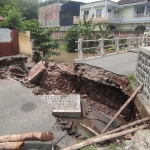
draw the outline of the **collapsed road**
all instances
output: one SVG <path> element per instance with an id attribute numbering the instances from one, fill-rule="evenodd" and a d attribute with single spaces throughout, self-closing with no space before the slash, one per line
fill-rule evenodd
<path id="1" fill-rule="evenodd" d="M 33 92 L 37 95 L 44 94 L 53 94 L 57 95 L 74 93 L 72 94 L 80 94 L 82 100 L 91 108 L 85 111 L 85 115 L 89 114 L 95 110 L 104 112 L 109 116 L 113 116 L 116 112 L 123 104 L 127 100 L 128 96 L 126 93 L 127 89 L 128 82 L 124 76 L 119 75 L 108 72 L 101 68 L 93 67 L 88 65 L 78 64 L 71 68 L 67 66 L 62 64 L 50 63 L 45 66 L 44 62 L 40 62 L 30 70 L 29 76 L 27 76 L 28 72 L 26 68 L 24 70 L 24 64 L 21 64 L 22 66 L 14 64 L 10 64 L 5 67 L 3 66 L 0 74 L 1 78 L 6 78 L 5 80 L 1 80 L 1 85 L 7 88 L 1 88 L 2 94 L 4 96 L 3 100 L 6 102 L 2 106 L 4 109 L 6 105 L 10 107 L 8 108 L 6 107 L 6 112 L 1 113 L 4 120 L 4 124 L 8 123 L 6 120 L 10 120 L 10 126 L 5 128 L 1 134 L 9 134 L 12 130 L 11 134 L 25 132 L 37 131 L 42 130 L 43 132 L 44 126 L 46 131 L 50 131 L 55 133 L 55 140 L 59 142 L 54 143 L 61 148 L 71 145 L 75 141 L 64 132 L 57 128 L 56 127 L 56 119 L 52 116 L 48 106 L 46 103 L 43 106 L 43 101 L 39 97 L 32 94 L 30 89 L 23 87 L 17 82 L 13 80 L 6 80 L 13 78 L 21 82 L 24 86 L 28 87 L 33 88 Z M 119 117 L 129 121 L 134 118 L 135 112 L 133 103 L 131 102 L 129 105 L 122 113 Z M 4 114 L 9 112 L 10 117 L 15 117 L 15 119 L 10 119 L 12 118 L 5 119 Z M 27 143 L 24 148 L 29 147 L 36 146 L 31 143 Z M 63 135 L 61 138 L 57 132 Z M 5 96 L 8 91 L 10 95 Z M 12 126 L 11 121 L 15 121 Z M 68 143 L 68 138 L 72 139 Z M 15 93 L 14 97 L 10 96 Z M 14 108 L 10 108 L 14 104 Z M 64 138 L 65 142 L 61 142 Z M 24 112 L 19 113 L 20 110 Z M 15 109 L 15 105 L 18 107 Z M 7 110 L 13 110 L 10 112 Z M 35 145 L 41 146 L 40 144 Z M 42 116 L 44 114 L 47 116 Z M 7 99 L 8 101 L 4 100 Z"/>

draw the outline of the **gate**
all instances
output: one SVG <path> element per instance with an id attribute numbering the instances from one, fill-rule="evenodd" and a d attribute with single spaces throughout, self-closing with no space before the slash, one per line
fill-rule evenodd
<path id="1" fill-rule="evenodd" d="M 18 30 L 13 30 L 5 29 L 1 28 L 0 31 L 0 57 L 4 56 L 8 56 L 15 55 L 19 54 L 19 43 L 18 34 Z"/>

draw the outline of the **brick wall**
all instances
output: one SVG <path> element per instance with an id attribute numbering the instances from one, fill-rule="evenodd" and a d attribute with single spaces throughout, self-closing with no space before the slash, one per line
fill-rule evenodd
<path id="1" fill-rule="evenodd" d="M 112 31 L 111 30 L 110 35 L 114 35 L 114 37 L 126 38 L 129 37 L 143 37 L 144 31 Z M 52 37 L 57 37 L 64 36 L 66 32 L 67 31 L 56 31 L 58 32 L 54 32 L 52 35 Z M 97 31 L 94 31 L 94 35 L 97 36 L 95 35 L 101 32 Z"/>

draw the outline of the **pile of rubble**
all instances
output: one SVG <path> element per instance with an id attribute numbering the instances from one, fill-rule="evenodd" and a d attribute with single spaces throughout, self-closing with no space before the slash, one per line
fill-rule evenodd
<path id="1" fill-rule="evenodd" d="M 117 110 L 121 107 L 128 97 L 128 95 L 124 94 L 127 87 L 128 83 L 125 77 L 123 76 L 108 72 L 103 69 L 87 65 L 75 64 L 73 68 L 65 65 L 63 64 L 58 64 L 54 62 L 49 62 L 46 66 L 45 62 L 41 61 L 32 68 L 29 73 L 29 76 L 25 77 L 26 82 L 24 82 L 24 85 L 31 88 L 35 87 L 33 90 L 34 94 L 64 94 L 79 93 L 83 99 L 84 101 L 84 99 L 90 103 L 88 104 L 94 105 L 95 109 L 104 108 L 107 104 L 107 109 L 103 109 L 104 111 L 111 115 L 111 113 L 109 113 L 111 109 L 116 110 Z M 134 107 L 133 103 L 129 103 L 131 104 L 124 110 L 122 114 L 123 116 L 128 117 L 125 119 L 129 119 L 131 113 L 131 109 Z M 94 102 L 90 101 L 92 100 L 96 101 Z"/>
<path id="2" fill-rule="evenodd" d="M 18 56 L 4 57 L 0 58 L 0 79 L 13 78 L 17 80 L 21 79 L 26 76 L 27 76 L 29 70 L 28 69 L 25 65 L 25 64 L 27 61 L 27 56 L 21 55 L 16 55 Z"/>
<path id="3" fill-rule="evenodd" d="M 119 75 L 109 72 L 105 71 L 104 69 L 83 64 L 74 64 L 73 68 L 63 64 L 59 64 L 52 62 L 46 63 L 41 61 L 29 70 L 25 65 L 27 58 L 21 58 L 19 57 L 12 60 L 8 58 L 0 62 L 0 78 L 12 78 L 21 81 L 22 84 L 29 88 L 34 88 L 33 93 L 37 95 L 44 94 L 71 94 L 71 93 L 75 94 L 77 93 L 81 95 L 81 99 L 87 101 L 93 108 L 99 110 L 100 108 L 104 112 L 112 116 L 111 114 L 112 110 L 118 110 L 126 100 L 128 96 L 125 92 L 127 88 L 128 82 L 124 76 Z M 133 103 L 129 103 L 131 104 L 123 111 L 122 115 L 129 119 L 131 113 L 131 109 L 134 107 Z"/>

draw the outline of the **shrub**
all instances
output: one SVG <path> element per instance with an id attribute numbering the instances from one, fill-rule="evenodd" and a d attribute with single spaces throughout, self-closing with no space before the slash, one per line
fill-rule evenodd
<path id="1" fill-rule="evenodd" d="M 49 55 L 57 55 L 59 54 L 53 51 L 52 50 L 56 48 L 58 48 L 58 39 L 55 39 L 51 37 L 53 31 L 59 30 L 59 28 L 57 27 L 53 27 L 45 29 L 41 27 L 41 26 L 38 21 L 39 20 L 33 19 L 32 20 L 24 21 L 22 24 L 22 30 L 30 30 L 31 34 L 31 38 L 34 39 L 34 50 L 35 52 L 33 58 L 34 61 L 37 62 L 41 60 L 49 60 L 47 59 L 51 56 Z"/>
<path id="2" fill-rule="evenodd" d="M 64 38 L 66 41 L 66 48 L 68 52 L 75 52 L 75 49 L 77 49 L 77 43 L 74 42 L 77 41 L 78 41 L 79 35 L 78 31 L 78 27 L 77 26 L 73 26 L 68 29 Z"/>
<path id="3" fill-rule="evenodd" d="M 146 30 L 146 26 L 142 25 L 138 25 L 135 29 L 136 30 Z"/>
<path id="4" fill-rule="evenodd" d="M 4 13 L 5 21 L 0 22 L 0 27 L 12 29 L 19 29 L 21 26 L 21 17 L 22 19 L 21 13 L 17 12 L 15 9 L 11 9 L 7 12 L 4 12 L 5 10 L 2 12 Z M 8 7 L 3 8 L 5 9 L 6 8 L 7 10 Z"/>
<path id="5" fill-rule="evenodd" d="M 109 28 L 111 30 L 115 30 L 116 28 L 116 26 L 110 24 L 107 26 L 107 30 Z"/>

